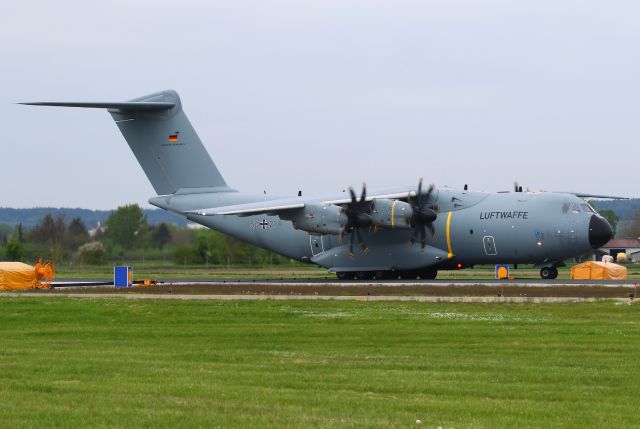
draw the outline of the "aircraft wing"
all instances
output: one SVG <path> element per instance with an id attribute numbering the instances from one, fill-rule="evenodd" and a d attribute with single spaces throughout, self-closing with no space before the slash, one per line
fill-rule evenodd
<path id="1" fill-rule="evenodd" d="M 562 193 L 572 194 L 580 198 L 586 198 L 607 199 L 614 199 L 619 200 L 630 199 L 627 197 L 616 196 L 606 195 L 601 195 L 585 193 L 573 192 L 564 192 Z"/>
<path id="2" fill-rule="evenodd" d="M 234 205 L 200 209 L 185 211 L 185 214 L 204 216 L 229 215 L 248 216 L 262 214 L 269 214 L 276 215 L 281 212 L 290 210 L 301 209 L 310 204 L 323 205 L 343 205 L 351 202 L 351 198 L 346 195 L 335 195 L 323 197 L 298 197 L 278 199 Z M 405 198 L 416 195 L 416 191 L 404 188 L 403 190 L 390 189 L 369 193 L 365 199 L 367 201 L 371 201 L 375 199 L 392 199 Z"/>
<path id="3" fill-rule="evenodd" d="M 306 204 L 303 202 L 297 202 L 291 199 L 284 199 L 280 200 L 276 200 L 264 201 L 256 203 L 250 203 L 233 205 L 187 211 L 184 213 L 204 216 L 227 215 L 236 215 L 245 216 L 269 213 L 276 213 L 288 210 L 303 208 Z"/>
<path id="4" fill-rule="evenodd" d="M 24 105 L 42 106 L 63 107 L 95 108 L 101 108 L 125 110 L 167 110 L 175 107 L 175 103 L 171 102 L 156 102 L 152 101 L 138 102 L 132 102 L 31 102 L 17 103 Z"/>

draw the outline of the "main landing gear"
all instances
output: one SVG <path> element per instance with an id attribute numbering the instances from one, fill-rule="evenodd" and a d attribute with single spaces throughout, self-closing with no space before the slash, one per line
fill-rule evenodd
<path id="1" fill-rule="evenodd" d="M 433 268 L 425 268 L 418 270 L 395 271 L 397 270 L 375 271 L 341 272 L 336 272 L 336 275 L 339 280 L 369 280 L 373 279 L 378 280 L 392 280 L 397 279 L 414 280 L 418 278 L 423 279 L 435 279 L 437 275 L 437 269 Z"/>
<path id="2" fill-rule="evenodd" d="M 541 268 L 540 273 L 541 278 L 544 279 L 556 279 L 558 275 L 558 271 L 556 267 L 552 266 L 548 267 L 545 267 Z"/>

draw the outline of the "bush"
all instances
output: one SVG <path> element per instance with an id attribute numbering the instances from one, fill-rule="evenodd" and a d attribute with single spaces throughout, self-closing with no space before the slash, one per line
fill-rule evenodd
<path id="1" fill-rule="evenodd" d="M 76 254 L 76 259 L 78 263 L 82 264 L 95 265 L 100 265 L 105 263 L 106 257 L 106 253 L 103 244 L 100 242 L 95 241 L 79 246 L 78 250 Z"/>
<path id="2" fill-rule="evenodd" d="M 203 262 L 197 248 L 187 245 L 183 245 L 178 247 L 174 250 L 173 257 L 175 264 L 199 264 Z"/>

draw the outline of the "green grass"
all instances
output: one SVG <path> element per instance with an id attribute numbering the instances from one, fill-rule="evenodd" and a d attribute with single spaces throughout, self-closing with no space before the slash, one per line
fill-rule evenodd
<path id="1" fill-rule="evenodd" d="M 1 297 L 0 310 L 0 427 L 395 427 L 414 428 L 416 419 L 424 421 L 423 428 L 565 427 L 639 427 L 640 418 L 636 408 L 640 381 L 637 360 L 640 355 L 639 306 L 604 302 L 584 304 L 450 304 L 290 301 L 239 302 Z"/>

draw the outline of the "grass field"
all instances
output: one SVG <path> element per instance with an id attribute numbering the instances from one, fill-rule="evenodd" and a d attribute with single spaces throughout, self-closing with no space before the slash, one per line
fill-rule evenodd
<path id="1" fill-rule="evenodd" d="M 640 419 L 637 408 L 640 380 L 637 361 L 640 355 L 639 306 L 606 302 L 587 304 L 439 304 L 348 302 L 220 302 L 0 297 L 0 427 L 350 427 L 411 428 L 421 418 L 423 428 L 563 427 L 639 427 Z"/>

